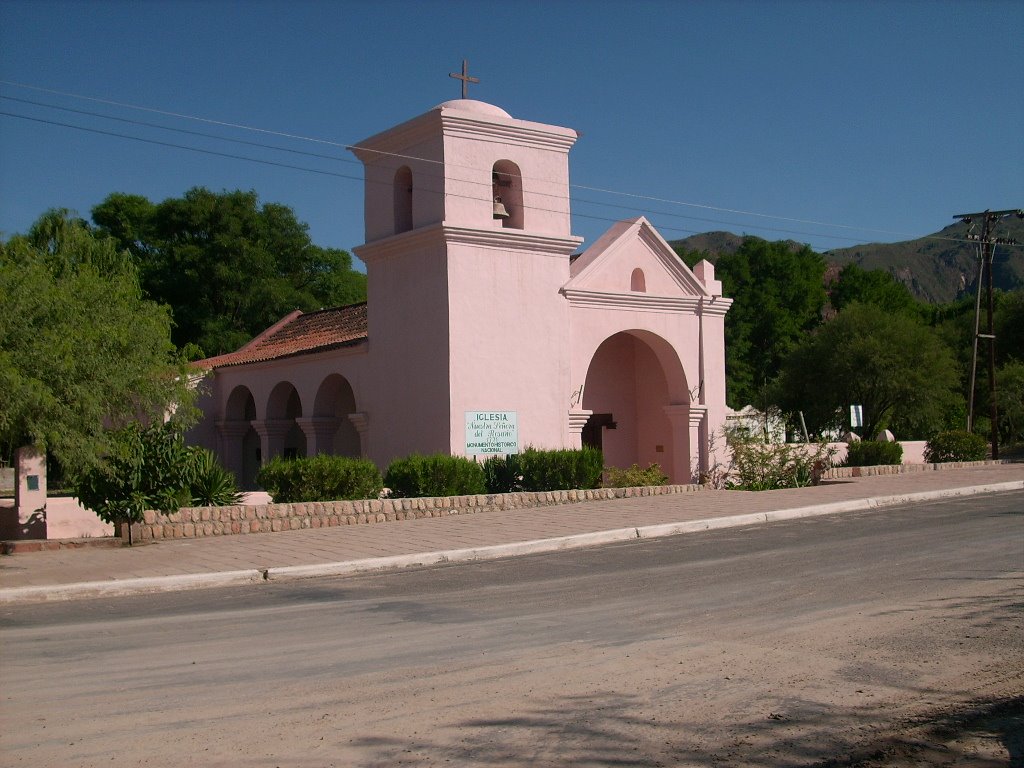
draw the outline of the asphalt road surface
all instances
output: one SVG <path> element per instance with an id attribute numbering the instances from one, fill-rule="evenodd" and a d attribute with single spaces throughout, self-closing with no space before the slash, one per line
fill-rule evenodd
<path id="1" fill-rule="evenodd" d="M 0 613 L 2 649 L 2 766 L 590 766 L 1023 765 L 1024 756 L 1024 493 L 1014 493 L 716 531 L 531 557 L 347 578 L 5 608 Z"/>

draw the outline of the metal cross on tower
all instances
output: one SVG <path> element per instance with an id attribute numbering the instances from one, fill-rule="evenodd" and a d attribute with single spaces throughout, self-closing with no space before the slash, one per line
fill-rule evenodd
<path id="1" fill-rule="evenodd" d="M 464 59 L 462 63 L 462 70 L 461 74 L 457 73 L 449 73 L 449 77 L 462 80 L 461 91 L 461 98 L 466 99 L 468 98 L 468 84 L 471 83 L 477 84 L 481 81 L 478 78 L 469 76 L 468 73 L 468 61 Z"/>

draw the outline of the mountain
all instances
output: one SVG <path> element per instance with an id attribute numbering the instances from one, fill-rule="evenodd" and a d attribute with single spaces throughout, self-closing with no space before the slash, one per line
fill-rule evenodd
<path id="1" fill-rule="evenodd" d="M 913 240 L 893 243 L 872 243 L 827 251 L 822 254 L 833 268 L 830 273 L 851 262 L 865 269 L 883 269 L 890 272 L 910 289 L 917 298 L 933 303 L 949 302 L 966 292 L 972 293 L 978 270 L 978 244 L 966 239 L 970 225 L 958 222 L 934 234 Z M 996 287 L 1003 290 L 1024 289 L 1024 245 L 1008 246 L 997 245 L 993 265 L 993 280 Z M 745 238 L 726 232 L 709 232 L 670 242 L 677 250 L 690 251 L 699 250 L 718 255 L 735 252 Z M 1000 221 L 996 230 L 996 236 L 1014 239 L 1024 244 L 1024 220 L 1009 217 Z M 974 233 L 980 231 L 980 225 L 975 225 Z"/>

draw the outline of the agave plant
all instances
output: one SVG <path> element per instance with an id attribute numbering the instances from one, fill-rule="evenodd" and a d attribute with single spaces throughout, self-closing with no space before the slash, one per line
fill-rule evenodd
<path id="1" fill-rule="evenodd" d="M 243 495 L 237 488 L 233 475 L 220 465 L 210 450 L 197 448 L 192 450 L 192 462 L 189 486 L 192 498 L 192 504 L 196 506 L 222 506 L 240 504 Z"/>

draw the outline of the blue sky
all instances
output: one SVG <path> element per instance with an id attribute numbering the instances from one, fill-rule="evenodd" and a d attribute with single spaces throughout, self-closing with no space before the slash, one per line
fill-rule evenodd
<path id="1" fill-rule="evenodd" d="M 215 190 L 255 189 L 263 201 L 289 204 L 319 245 L 349 249 L 363 241 L 361 165 L 343 148 L 459 95 L 459 83 L 448 77 L 466 59 L 481 82 L 469 95 L 496 104 L 519 118 L 572 127 L 583 134 L 570 155 L 575 233 L 592 243 L 613 220 L 645 214 L 668 240 L 712 229 L 799 240 L 821 251 L 863 242 L 903 240 L 940 230 L 959 212 L 1024 205 L 1024 42 L 1024 2 L 557 2 L 216 2 L 63 2 L 0 0 L 0 111 L 50 122 L 0 115 L 0 234 L 24 231 L 47 207 L 69 207 L 84 216 L 110 192 L 136 193 L 159 202 L 200 184 Z M 325 171 L 328 175 L 200 153 L 59 126 L 55 122 Z M 139 121 L 290 149 L 290 153 L 143 126 Z M 173 113 L 315 139 L 320 143 L 161 114 Z M 119 122 L 54 106 L 137 122 Z M 108 102 L 160 110 L 147 113 Z"/>

